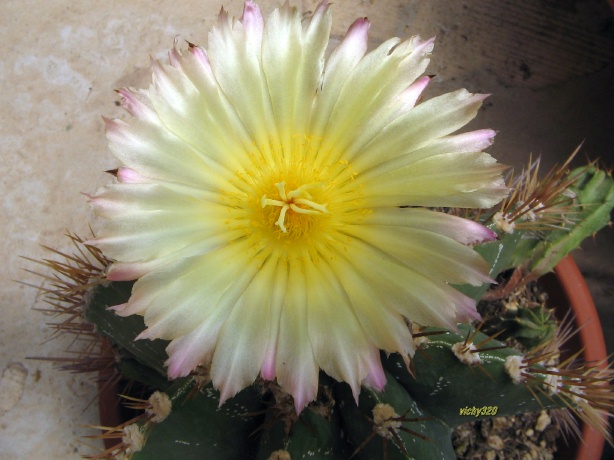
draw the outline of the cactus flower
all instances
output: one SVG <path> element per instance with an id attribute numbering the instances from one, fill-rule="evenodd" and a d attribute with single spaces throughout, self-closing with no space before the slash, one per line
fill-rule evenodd
<path id="1" fill-rule="evenodd" d="M 477 318 L 474 302 L 450 285 L 490 282 L 487 264 L 470 246 L 495 238 L 493 232 L 474 222 L 429 209 L 436 207 L 491 207 L 507 195 L 499 164 L 483 150 L 493 142 L 493 130 L 455 133 L 474 117 L 485 96 L 461 90 L 417 103 L 430 78 L 423 75 L 434 40 L 392 38 L 367 53 L 368 20 L 356 19 L 340 42 L 327 54 L 332 18 L 328 2 L 324 0 L 307 20 L 286 3 L 264 20 L 257 5 L 247 0 L 241 19 L 230 18 L 223 9 L 204 49 L 190 44 L 186 50 L 170 50 L 170 65 L 152 62 L 153 82 L 148 90 L 118 90 L 129 119 L 105 120 L 110 148 L 120 162 L 115 181 L 89 199 L 105 222 L 97 238 L 91 241 L 114 261 L 107 273 L 108 280 L 136 280 L 129 302 L 113 307 L 119 315 L 142 315 L 147 327 L 139 339 L 168 339 L 168 377 L 186 376 L 199 365 L 210 366 L 210 374 L 223 402 L 259 377 L 276 380 L 294 399 L 298 412 L 317 395 L 319 369 L 350 385 L 356 398 L 363 383 L 382 390 L 386 382 L 378 350 L 412 356 L 414 347 L 407 321 L 454 328 L 457 321 Z"/>

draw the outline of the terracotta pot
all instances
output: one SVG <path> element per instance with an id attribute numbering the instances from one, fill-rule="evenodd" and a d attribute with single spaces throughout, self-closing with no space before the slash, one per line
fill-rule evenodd
<path id="1" fill-rule="evenodd" d="M 561 320 L 570 310 L 574 317 L 575 326 L 580 330 L 569 343 L 569 350 L 576 350 L 583 349 L 583 359 L 588 362 L 605 362 L 607 357 L 602 328 L 592 297 L 581 273 L 571 256 L 567 256 L 555 268 L 554 273 L 543 277 L 540 281 L 549 295 L 549 304 L 555 306 L 557 317 Z M 556 459 L 600 460 L 603 451 L 605 440 L 602 434 L 586 425 L 581 426 L 582 438 L 575 446 L 571 442 L 568 446 L 563 440 Z"/>
<path id="2" fill-rule="evenodd" d="M 575 318 L 575 324 L 580 330 L 569 343 L 569 348 L 573 350 L 584 349 L 583 356 L 586 361 L 605 362 L 606 352 L 603 334 L 599 318 L 591 295 L 580 271 L 572 258 L 568 256 L 555 267 L 554 273 L 541 277 L 540 282 L 547 291 L 550 301 L 550 305 L 555 305 L 557 317 L 561 320 L 570 310 Z M 571 439 L 569 446 L 563 442 L 556 456 L 557 460 L 569 459 L 582 460 L 597 460 L 601 458 L 605 440 L 600 433 L 585 425 L 582 428 L 582 441 L 574 445 Z M 112 427 L 122 423 L 121 410 L 116 386 L 100 386 L 99 409 L 102 426 Z M 121 440 L 115 439 L 105 439 L 105 448 L 111 448 Z M 106 379 L 101 375 L 101 381 L 108 380 L 111 376 L 107 374 Z"/>
<path id="3" fill-rule="evenodd" d="M 120 397 L 118 395 L 120 391 L 118 384 L 116 371 L 111 367 L 107 367 L 99 372 L 98 377 L 98 403 L 101 426 L 110 428 L 115 427 L 123 423 Z M 109 449 L 120 443 L 122 439 L 112 438 L 104 438 L 103 441 L 105 449 Z M 103 337 L 102 347 L 103 353 L 111 349 L 111 345 L 107 339 Z"/>

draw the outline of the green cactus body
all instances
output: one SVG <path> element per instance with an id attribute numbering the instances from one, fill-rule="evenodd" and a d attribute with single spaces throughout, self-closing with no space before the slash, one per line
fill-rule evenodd
<path id="1" fill-rule="evenodd" d="M 333 386 L 337 383 L 321 371 L 320 376 L 320 388 L 317 401 L 308 407 L 297 416 L 290 399 L 281 404 L 273 398 L 267 411 L 267 417 L 264 423 L 258 449 L 257 460 L 266 460 L 275 458 L 274 452 L 286 452 L 292 459 L 299 459 L 306 458 L 316 460 L 344 460 L 348 458 L 350 450 L 343 435 L 339 410 L 333 397 Z"/>
<path id="2" fill-rule="evenodd" d="M 289 433 L 285 431 L 286 426 L 284 421 L 270 417 L 265 423 L 263 432 L 259 442 L 257 460 L 267 460 L 271 458 L 273 453 L 281 451 L 287 452 L 291 459 L 338 460 L 346 460 L 349 456 L 349 449 L 342 435 L 342 428 L 338 409 L 334 406 L 327 415 L 318 412 L 308 408 L 301 413 L 297 420 L 292 426 Z"/>
<path id="3" fill-rule="evenodd" d="M 219 394 L 210 384 L 198 392 L 195 397 L 185 396 L 185 391 L 173 398 L 173 408 L 170 414 L 163 422 L 153 425 L 147 436 L 147 440 L 142 449 L 133 455 L 132 460 L 166 460 L 174 458 L 185 460 L 210 459 L 221 460 L 254 459 L 256 440 L 251 434 L 262 424 L 262 418 L 250 414 L 260 412 L 263 406 L 257 393 L 251 386 L 219 406 Z"/>
<path id="4" fill-rule="evenodd" d="M 384 458 L 383 453 L 385 448 L 388 460 L 429 459 L 454 459 L 455 457 L 451 441 L 451 429 L 443 422 L 424 410 L 392 375 L 387 373 L 388 381 L 384 393 L 365 388 L 360 392 L 358 406 L 347 383 L 335 385 L 335 393 L 344 426 L 344 431 L 349 440 L 355 448 L 355 458 L 369 460 L 369 459 Z M 382 436 L 374 432 L 374 408 L 382 403 L 393 408 L 399 419 L 420 419 L 415 421 L 398 421 L 400 426 L 419 434 L 412 434 L 400 428 L 392 428 L 405 448 L 401 449 L 393 439 Z"/>
<path id="5" fill-rule="evenodd" d="M 151 388 L 154 388 L 167 393 L 174 381 L 169 381 L 166 377 L 161 375 L 155 370 L 142 364 L 138 361 L 136 359 L 125 356 L 124 357 L 120 357 L 116 364 L 116 369 L 125 379 L 139 382 Z"/>
<path id="6" fill-rule="evenodd" d="M 522 412 L 535 412 L 544 408 L 557 407 L 556 403 L 545 397 L 536 400 L 536 392 L 529 389 L 526 384 L 513 382 L 505 367 L 506 358 L 520 354 L 508 348 L 478 352 L 481 362 L 474 364 L 463 363 L 451 352 L 454 344 L 464 342 L 467 333 L 474 331 L 467 326 L 458 326 L 462 334 L 441 330 L 442 334 L 432 336 L 428 343 L 415 354 L 413 361 L 414 377 L 409 373 L 401 357 L 395 354 L 388 357 L 385 361 L 385 366 L 421 406 L 442 420 L 451 427 L 473 420 L 495 416 L 511 415 Z M 485 334 L 477 333 L 474 338 L 474 343 L 479 343 L 489 338 Z M 488 348 L 504 346 L 499 341 L 491 340 L 483 347 Z M 427 329 L 427 331 L 435 331 L 438 329 Z"/>
<path id="7" fill-rule="evenodd" d="M 132 282 L 112 282 L 107 284 L 97 285 L 89 294 L 89 298 L 85 306 L 85 318 L 90 322 L 96 325 L 97 331 L 105 336 L 120 349 L 120 359 L 122 352 L 147 367 L 154 370 L 162 376 L 166 376 L 165 363 L 168 357 L 165 350 L 168 342 L 161 340 L 135 340 L 138 334 L 144 330 L 145 326 L 142 317 L 134 315 L 126 318 L 117 315 L 107 308 L 127 302 L 130 297 L 133 284 Z"/>
<path id="8" fill-rule="evenodd" d="M 524 232 L 515 232 L 511 234 L 501 233 L 498 240 L 479 245 L 474 248 L 488 263 L 490 267 L 489 274 L 493 279 L 500 273 L 510 267 L 514 253 L 522 238 Z M 454 286 L 459 290 L 476 301 L 480 299 L 489 288 L 490 284 L 483 284 L 480 286 L 472 286 L 468 285 Z M 494 225 L 488 227 L 495 231 Z"/>

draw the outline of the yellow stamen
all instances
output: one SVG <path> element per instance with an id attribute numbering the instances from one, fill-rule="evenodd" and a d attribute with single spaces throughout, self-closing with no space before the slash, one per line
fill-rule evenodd
<path id="1" fill-rule="evenodd" d="M 280 200 L 270 199 L 265 195 L 262 196 L 261 201 L 262 208 L 269 206 L 276 206 L 281 207 L 279 218 L 275 223 L 284 233 L 288 233 L 284 224 L 286 215 L 289 210 L 299 214 L 311 214 L 309 215 L 329 213 L 326 208 L 327 204 L 320 204 L 311 200 L 312 196 L 307 191 L 308 189 L 321 188 L 325 184 L 319 183 L 312 183 L 303 185 L 287 193 L 285 189 L 285 182 L 280 182 L 275 184 L 279 192 Z M 306 206 L 307 208 L 298 205 Z"/>
<path id="2" fill-rule="evenodd" d="M 282 231 L 282 232 L 286 233 L 287 231 L 286 227 L 284 226 L 285 216 L 286 213 L 289 208 L 288 204 L 284 204 L 281 209 L 279 217 L 275 224 L 279 226 Z"/>

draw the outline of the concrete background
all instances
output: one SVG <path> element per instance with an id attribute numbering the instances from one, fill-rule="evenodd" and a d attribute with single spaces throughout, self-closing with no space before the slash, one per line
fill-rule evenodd
<path id="1" fill-rule="evenodd" d="M 82 426 L 97 424 L 96 385 L 93 377 L 58 372 L 47 362 L 26 360 L 28 356 L 58 356 L 67 344 L 61 340 L 46 342 L 48 317 L 31 309 L 41 305 L 35 290 L 13 282 L 17 279 L 40 283 L 20 270 L 29 264 L 19 256 L 38 258 L 46 255 L 40 244 L 67 250 L 65 228 L 85 236 L 94 218 L 80 192 L 93 192 L 109 178 L 101 172 L 117 165 L 107 149 L 101 116 L 121 116 L 113 89 L 129 85 L 139 87 L 147 84 L 149 55 L 162 59 L 176 36 L 204 46 L 207 34 L 221 5 L 221 0 L 176 0 L 124 1 L 4 0 L 0 4 L 0 84 L 0 153 L 1 157 L 0 274 L 0 460 L 29 459 L 75 459 L 100 447 L 96 442 L 79 440 L 78 436 L 93 432 Z M 367 16 L 372 22 L 370 38 L 373 47 L 390 36 L 438 36 L 429 73 L 437 75 L 428 92 L 432 95 L 462 87 L 474 92 L 492 93 L 472 127 L 490 127 L 500 131 L 490 152 L 503 163 L 522 166 L 530 153 L 543 155 L 546 166 L 562 160 L 584 139 L 583 155 L 602 158 L 614 166 L 614 23 L 606 0 L 430 0 L 335 0 L 333 7 L 334 21 L 332 42 L 338 40 L 356 17 Z M 606 332 L 609 352 L 614 351 L 614 270 L 612 262 L 613 232 L 610 228 L 576 256 L 594 294 Z M 231 14 L 241 15 L 242 1 L 232 0 L 224 2 Z M 293 1 L 303 11 L 313 10 L 316 0 Z M 259 1 L 263 11 L 270 11 L 276 1 Z"/>

